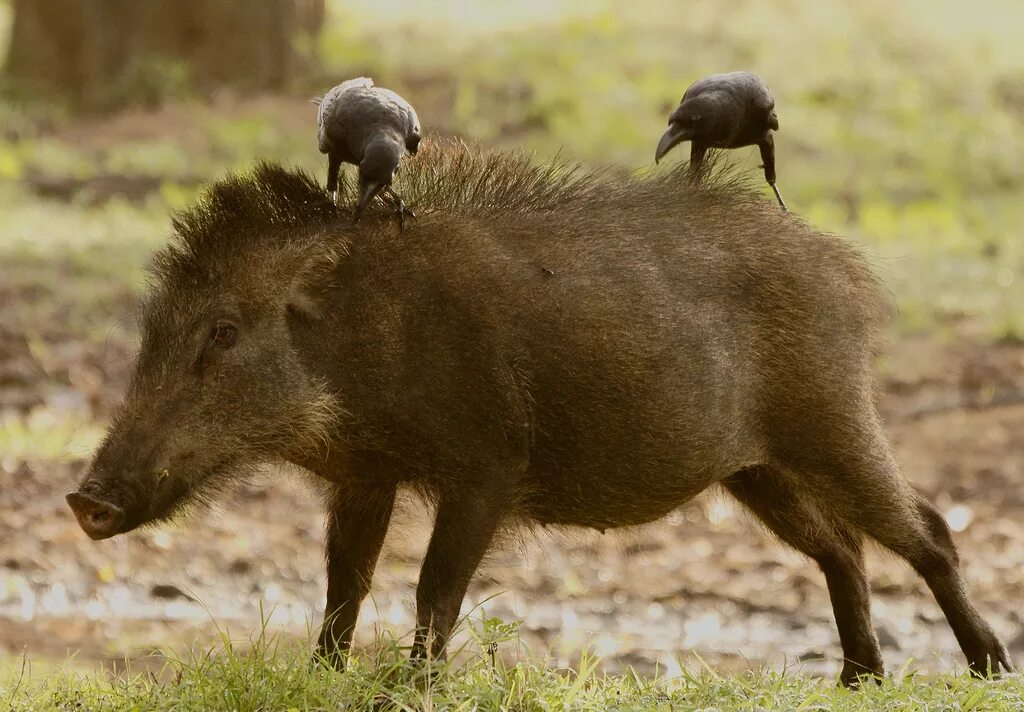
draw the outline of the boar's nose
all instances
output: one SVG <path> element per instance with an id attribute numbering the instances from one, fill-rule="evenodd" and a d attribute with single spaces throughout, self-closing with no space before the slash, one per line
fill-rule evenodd
<path id="1" fill-rule="evenodd" d="M 122 530 L 126 517 L 124 510 L 117 506 L 80 492 L 72 492 L 66 496 L 66 501 L 76 517 L 79 524 L 88 536 L 95 540 L 111 537 Z"/>

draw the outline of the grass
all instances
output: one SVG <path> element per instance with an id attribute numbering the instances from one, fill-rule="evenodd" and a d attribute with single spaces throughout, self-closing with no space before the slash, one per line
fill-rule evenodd
<path id="1" fill-rule="evenodd" d="M 0 675 L 0 698 L 13 710 L 78 710 L 130 711 L 189 710 L 281 711 L 316 710 L 594 710 L 662 710 L 678 712 L 689 710 L 955 710 L 1016 711 L 1024 707 L 1024 682 L 1019 675 L 991 681 L 978 680 L 965 675 L 919 676 L 903 673 L 853 691 L 838 687 L 833 680 L 791 673 L 756 671 L 722 677 L 706 666 L 676 675 L 645 677 L 631 671 L 614 676 L 596 672 L 600 660 L 585 652 L 571 669 L 558 669 L 548 661 L 532 659 L 512 637 L 501 644 L 518 648 L 515 655 L 496 656 L 485 632 L 487 620 L 474 631 L 475 649 L 461 651 L 458 662 L 413 666 L 406 659 L 406 652 L 394 639 L 385 639 L 375 649 L 354 654 L 343 673 L 312 664 L 308 646 L 263 637 L 242 646 L 227 640 L 215 648 L 195 650 L 183 657 L 170 657 L 161 669 L 133 672 L 130 667 L 104 675 L 60 671 L 37 680 L 26 667 L 16 666 Z"/>

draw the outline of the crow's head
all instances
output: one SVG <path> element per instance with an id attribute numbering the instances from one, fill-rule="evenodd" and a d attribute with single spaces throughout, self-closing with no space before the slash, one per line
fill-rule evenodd
<path id="1" fill-rule="evenodd" d="M 360 216 L 366 207 L 383 188 L 391 184 L 405 149 L 403 142 L 397 138 L 386 135 L 380 135 L 370 140 L 365 147 L 363 158 L 359 165 L 359 191 L 356 208 L 356 218 Z"/>
<path id="2" fill-rule="evenodd" d="M 685 98 L 669 117 L 669 128 L 662 136 L 657 147 L 655 159 L 657 163 L 669 151 L 679 143 L 699 137 L 707 133 L 708 128 L 716 125 L 721 111 L 720 103 L 714 93 L 705 93 L 689 98 Z"/>

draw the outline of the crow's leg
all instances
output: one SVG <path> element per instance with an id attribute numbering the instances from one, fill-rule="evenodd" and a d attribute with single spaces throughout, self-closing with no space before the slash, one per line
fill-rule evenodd
<path id="1" fill-rule="evenodd" d="M 341 159 L 335 153 L 329 153 L 328 158 L 327 190 L 331 192 L 333 201 L 337 206 L 338 202 L 338 181 L 341 164 Z"/>
<path id="2" fill-rule="evenodd" d="M 758 144 L 763 163 L 763 167 L 766 180 L 773 190 L 780 206 L 783 211 L 788 212 L 788 209 L 776 185 L 775 160 L 774 140 L 770 130 Z"/>
<path id="3" fill-rule="evenodd" d="M 689 167 L 691 172 L 695 174 L 702 168 L 708 147 L 699 141 L 692 139 L 691 144 L 690 163 Z"/>
<path id="4" fill-rule="evenodd" d="M 400 195 L 389 185 L 382 190 L 382 196 L 386 194 L 391 200 L 391 205 L 395 212 L 399 222 L 400 230 L 404 229 L 405 217 L 408 216 L 415 219 L 416 215 L 404 202 Z"/>

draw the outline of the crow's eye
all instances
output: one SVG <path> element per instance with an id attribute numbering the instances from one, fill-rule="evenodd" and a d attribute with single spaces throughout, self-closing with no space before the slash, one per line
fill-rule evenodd
<path id="1" fill-rule="evenodd" d="M 695 114 L 691 116 L 691 121 L 694 123 L 698 122 L 701 118 L 701 114 Z"/>
<path id="2" fill-rule="evenodd" d="M 237 339 L 237 328 L 231 323 L 222 321 L 217 323 L 210 332 L 209 341 L 209 345 L 225 349 L 229 348 L 234 345 Z"/>

